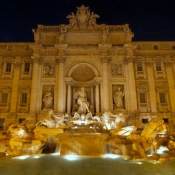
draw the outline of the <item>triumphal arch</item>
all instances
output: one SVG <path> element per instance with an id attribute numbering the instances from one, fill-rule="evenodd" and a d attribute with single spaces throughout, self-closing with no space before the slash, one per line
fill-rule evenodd
<path id="1" fill-rule="evenodd" d="M 118 25 L 98 24 L 99 15 L 89 9 L 90 8 L 83 5 L 67 16 L 67 24 L 62 24 L 53 26 L 39 25 L 33 30 L 34 38 L 34 42 L 28 43 L 0 43 L 0 126 L 1 128 L 13 121 L 21 122 L 22 120 L 29 119 L 35 121 L 46 111 L 52 110 L 56 113 L 65 113 L 72 114 L 76 111 L 81 111 L 80 107 L 80 103 L 86 104 L 89 110 L 94 114 L 98 114 L 106 112 L 119 113 L 129 116 L 132 121 L 143 123 L 151 116 L 163 117 L 167 121 L 173 121 L 175 109 L 175 79 L 174 75 L 175 67 L 175 42 L 155 42 L 133 41 L 134 35 L 128 24 Z"/>

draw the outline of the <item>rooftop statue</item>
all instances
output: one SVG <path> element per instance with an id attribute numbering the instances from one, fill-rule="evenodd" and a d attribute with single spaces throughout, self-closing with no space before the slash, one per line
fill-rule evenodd
<path id="1" fill-rule="evenodd" d="M 96 26 L 96 19 L 99 18 L 99 15 L 95 14 L 95 13 L 90 11 L 89 8 L 90 7 L 87 7 L 83 5 L 79 7 L 77 7 L 76 15 L 73 11 L 69 16 L 68 14 L 67 19 L 69 19 L 69 25 L 71 29 L 82 29 L 95 28 Z"/>

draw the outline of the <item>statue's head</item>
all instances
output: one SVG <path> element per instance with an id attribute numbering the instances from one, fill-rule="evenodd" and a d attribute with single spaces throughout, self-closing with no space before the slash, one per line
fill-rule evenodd
<path id="1" fill-rule="evenodd" d="M 117 89 L 119 91 L 121 91 L 121 87 L 119 85 Z"/>

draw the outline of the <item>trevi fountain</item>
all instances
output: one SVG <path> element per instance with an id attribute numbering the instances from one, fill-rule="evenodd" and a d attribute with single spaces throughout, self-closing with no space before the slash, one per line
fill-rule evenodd
<path id="1" fill-rule="evenodd" d="M 117 114 L 105 113 L 99 116 L 93 116 L 89 108 L 90 106 L 87 98 L 85 88 L 81 87 L 75 94 L 77 111 L 71 115 L 65 114 L 57 114 L 50 110 L 45 110 L 43 113 L 43 119 L 38 121 L 36 125 L 32 125 L 27 121 L 25 121 L 20 124 L 11 124 L 5 133 L 2 133 L 1 138 L 1 145 L 0 149 L 1 155 L 0 171 L 3 175 L 16 174 L 14 175 L 29 174 L 43 175 L 46 174 L 50 175 L 63 174 L 118 174 L 122 175 L 131 174 L 136 174 L 173 175 L 175 172 L 175 136 L 170 133 L 168 127 L 164 121 L 153 117 L 151 120 L 143 130 L 139 130 L 136 126 L 130 124 L 126 116 L 121 113 Z M 48 94 L 47 93 L 43 99 L 47 108 L 52 105 L 52 97 Z M 120 92 L 116 100 L 116 105 L 121 105 L 122 94 Z"/>
<path id="2" fill-rule="evenodd" d="M 1 52 L 4 53 L 5 47 L 9 53 L 17 46 L 23 49 L 21 53 L 30 54 L 29 58 L 17 57 L 14 62 L 14 76 L 11 70 L 11 58 L 4 58 L 6 69 L 4 67 L 3 78 L 0 90 L 0 112 L 0 122 L 5 128 L 0 134 L 0 175 L 124 175 L 175 175 L 175 131 L 169 127 L 172 120 L 172 127 L 175 108 L 174 97 L 175 97 L 173 72 L 174 58 L 170 56 L 155 59 L 150 59 L 151 53 L 160 55 L 159 45 L 154 45 L 154 51 L 142 50 L 142 43 L 132 42 L 133 34 L 128 25 L 108 25 L 95 23 L 99 16 L 83 5 L 77 8 L 77 12 L 67 16 L 69 25 L 49 26 L 39 25 L 38 29 L 34 30 L 35 43 L 26 46 L 14 44 L 13 47 L 0 45 Z M 175 46 L 167 42 L 166 49 L 163 53 L 174 53 Z M 10 78 L 13 78 L 12 85 L 12 95 L 9 86 Z M 146 116 L 146 122 L 140 118 L 141 114 Z M 137 56 L 144 53 L 150 53 L 150 56 Z M 167 51 L 170 45 L 174 46 L 172 51 Z M 24 68 L 20 72 L 20 66 L 25 62 Z M 167 118 L 159 117 L 158 114 L 164 114 Z M 150 49 L 150 43 L 148 48 L 143 42 L 143 47 Z M 168 97 L 168 87 L 171 94 Z M 11 98 L 10 109 L 8 105 Z M 157 64 L 153 70 L 154 63 Z M 16 49 L 15 53 L 21 49 Z M 158 78 L 158 82 L 153 78 Z M 166 68 L 161 67 L 163 64 Z"/>

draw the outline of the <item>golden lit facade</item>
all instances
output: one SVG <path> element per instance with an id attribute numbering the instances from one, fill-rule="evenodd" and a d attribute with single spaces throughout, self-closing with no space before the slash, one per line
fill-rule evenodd
<path id="1" fill-rule="evenodd" d="M 94 114 L 98 114 L 106 112 L 119 113 L 129 116 L 130 121 L 141 126 L 153 116 L 161 117 L 173 125 L 175 113 L 175 42 L 151 42 L 133 41 L 133 34 L 128 25 L 115 25 L 97 24 L 96 20 L 100 16 L 90 11 L 86 6 L 82 6 L 77 9 L 76 13 L 72 13 L 67 16 L 69 23 L 56 26 L 50 26 L 38 25 L 37 29 L 33 30 L 34 36 L 34 42 L 30 43 L 0 43 L 0 127 L 4 128 L 12 122 L 21 122 L 26 119 L 36 122 L 42 116 L 45 111 L 53 110 L 57 113 L 66 113 L 71 114 L 78 110 L 77 105 L 77 95 L 82 89 L 86 92 L 86 96 L 90 111 Z"/>

